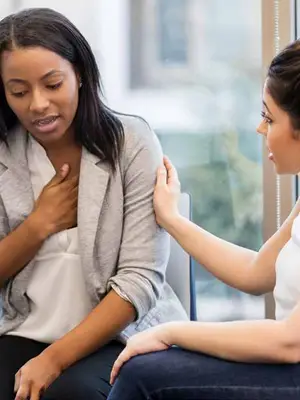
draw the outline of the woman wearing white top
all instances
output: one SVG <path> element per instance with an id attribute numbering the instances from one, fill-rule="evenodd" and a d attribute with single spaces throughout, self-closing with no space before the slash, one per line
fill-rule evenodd
<path id="1" fill-rule="evenodd" d="M 225 283 L 246 293 L 261 295 L 273 290 L 276 303 L 276 320 L 244 321 L 220 323 L 202 323 L 198 322 L 168 323 L 133 336 L 115 363 L 112 374 L 113 382 L 123 364 L 136 355 L 153 352 L 132 359 L 122 369 L 109 398 L 126 400 L 229 399 L 280 399 L 300 399 L 300 201 L 298 201 L 290 215 L 275 235 L 268 240 L 258 252 L 239 247 L 214 236 L 179 215 L 177 204 L 180 187 L 176 171 L 169 160 L 165 158 L 165 164 L 158 172 L 154 201 L 157 220 L 181 245 L 190 254 L 210 272 Z M 270 159 L 278 174 L 296 174 L 300 172 L 300 41 L 296 41 L 283 50 L 271 63 L 263 91 L 263 103 L 262 120 L 256 131 L 265 137 Z M 181 348 L 170 348 L 173 344 Z"/>

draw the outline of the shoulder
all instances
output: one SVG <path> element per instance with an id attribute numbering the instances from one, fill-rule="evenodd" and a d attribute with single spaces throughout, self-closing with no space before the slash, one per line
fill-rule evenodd
<path id="1" fill-rule="evenodd" d="M 157 137 L 153 130 L 151 128 L 147 121 L 138 116 L 124 115 L 120 115 L 118 116 L 122 123 L 124 131 L 124 144 L 122 153 L 120 159 L 121 169 L 123 172 L 127 171 L 130 166 L 133 169 L 142 171 L 153 174 L 162 161 L 162 151 L 161 146 Z"/>
<path id="2" fill-rule="evenodd" d="M 7 138 L 7 144 L 1 140 L 0 145 L 0 163 L 6 165 L 4 166 L 9 166 L 16 163 L 16 162 L 21 163 L 26 163 L 26 156 L 27 136 L 26 131 L 21 125 L 17 125 L 16 127 L 9 131 Z"/>
<path id="3" fill-rule="evenodd" d="M 125 115 L 120 115 L 119 118 L 121 121 L 124 129 L 125 149 L 129 150 L 133 148 L 133 149 L 142 148 L 147 148 L 156 147 L 160 149 L 160 144 L 158 138 L 149 124 L 146 120 L 139 116 Z"/>

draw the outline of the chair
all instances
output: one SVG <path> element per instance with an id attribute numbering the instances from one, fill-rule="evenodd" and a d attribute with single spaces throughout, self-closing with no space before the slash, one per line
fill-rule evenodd
<path id="1" fill-rule="evenodd" d="M 196 305 L 195 283 L 194 270 L 190 255 L 185 252 L 175 239 L 171 237 L 170 250 L 170 256 L 166 273 L 166 280 L 172 288 L 181 302 L 191 320 L 197 320 Z M 186 193 L 182 193 L 180 196 L 179 205 L 179 210 L 181 215 L 191 220 L 191 200 L 190 195 Z"/>

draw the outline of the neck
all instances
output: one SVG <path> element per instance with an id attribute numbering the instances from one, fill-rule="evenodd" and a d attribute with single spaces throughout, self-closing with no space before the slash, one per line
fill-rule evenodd
<path id="1" fill-rule="evenodd" d="M 80 164 L 81 160 L 82 146 L 76 142 L 73 135 L 64 135 L 64 137 L 54 143 L 48 143 L 42 147 L 44 147 L 48 157 L 53 165 L 56 171 L 57 171 L 61 168 L 63 164 L 69 164 L 70 168 L 70 173 L 67 178 L 70 178 L 78 174 L 80 170 Z"/>
<path id="2" fill-rule="evenodd" d="M 45 150 L 48 156 L 51 154 L 62 154 L 70 150 L 70 149 L 74 149 L 80 147 L 76 142 L 75 139 L 73 130 L 70 130 L 64 134 L 62 138 L 56 141 L 48 143 L 41 143 Z"/>

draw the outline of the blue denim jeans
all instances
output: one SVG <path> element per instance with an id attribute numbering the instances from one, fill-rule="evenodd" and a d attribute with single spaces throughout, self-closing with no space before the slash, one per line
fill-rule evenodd
<path id="1" fill-rule="evenodd" d="M 288 365 L 254 364 L 230 362 L 198 353 L 191 352 L 176 348 L 165 351 L 139 356 L 132 359 L 124 366 L 107 400 L 222 400 L 300 400 L 300 364 Z"/>

